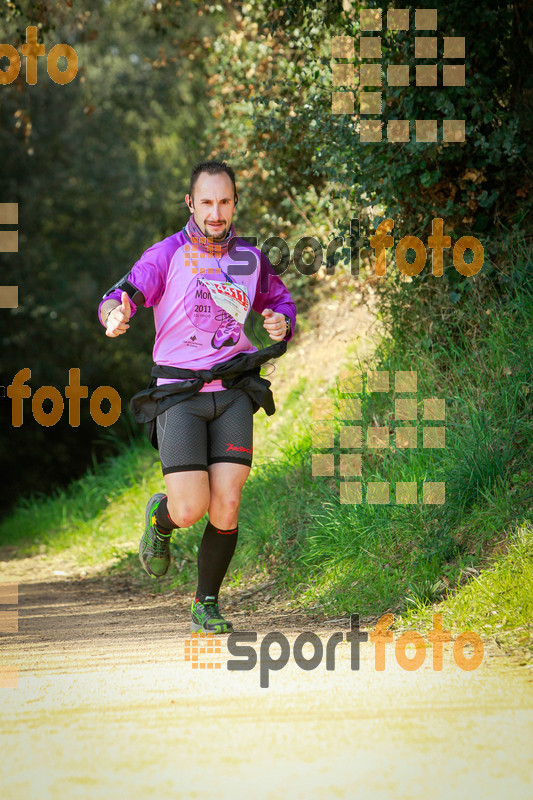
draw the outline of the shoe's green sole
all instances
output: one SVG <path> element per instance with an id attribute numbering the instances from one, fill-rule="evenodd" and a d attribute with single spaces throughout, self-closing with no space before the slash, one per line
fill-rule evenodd
<path id="1" fill-rule="evenodd" d="M 216 634 L 233 633 L 233 627 L 231 623 L 226 624 L 227 630 L 220 630 L 222 631 L 216 630 L 214 631 L 205 629 L 201 624 L 197 623 L 191 622 L 191 632 L 200 632 Z M 219 626 L 222 627 L 222 624 Z"/>
<path id="2" fill-rule="evenodd" d="M 161 499 L 165 496 L 164 493 L 155 493 L 148 501 L 145 512 L 145 533 L 150 523 L 151 509 L 156 498 Z M 140 540 L 139 549 L 139 558 L 144 570 L 152 577 L 159 578 L 163 577 L 167 573 L 169 566 L 163 574 L 158 575 L 152 572 L 148 566 L 142 561 L 142 546 L 144 537 L 144 533 Z"/>

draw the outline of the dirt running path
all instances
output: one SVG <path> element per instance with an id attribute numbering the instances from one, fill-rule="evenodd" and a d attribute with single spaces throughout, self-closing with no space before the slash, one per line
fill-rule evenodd
<path id="1" fill-rule="evenodd" d="M 194 669 L 185 656 L 190 598 L 174 594 L 150 596 L 136 594 L 125 582 L 89 579 L 20 585 L 18 632 L 2 634 L 0 661 L 19 667 L 18 688 L 0 690 L 1 793 L 3 800 L 127 798 L 307 798 L 470 798 L 531 798 L 533 677 L 489 647 L 479 669 L 467 673 L 455 666 L 451 649 L 445 649 L 443 672 L 433 672 L 429 652 L 422 669 L 407 673 L 396 665 L 393 647 L 388 646 L 385 672 L 374 670 L 374 645 L 362 643 L 360 671 L 350 668 L 350 645 L 345 641 L 337 645 L 335 670 L 325 670 L 325 657 L 313 671 L 302 671 L 292 657 L 293 640 L 303 631 L 317 632 L 324 646 L 333 631 L 348 631 L 348 620 L 316 621 L 301 614 L 277 612 L 270 604 L 260 605 L 255 613 L 242 611 L 242 596 L 233 592 L 233 609 L 226 600 L 222 606 L 238 630 L 257 631 L 257 656 L 265 635 L 275 630 L 286 634 L 292 653 L 284 670 L 269 672 L 269 688 L 260 687 L 260 662 L 250 671 L 228 671 L 227 636 L 220 636 L 221 654 L 199 655 L 200 662 L 220 662 L 220 668 Z M 279 658 L 280 646 L 271 644 L 271 658 Z M 304 658 L 312 655 L 311 645 L 304 646 Z"/>

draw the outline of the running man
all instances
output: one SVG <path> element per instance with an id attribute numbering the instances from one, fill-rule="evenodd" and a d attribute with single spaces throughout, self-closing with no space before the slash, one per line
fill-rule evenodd
<path id="1" fill-rule="evenodd" d="M 97 313 L 108 337 L 114 338 L 125 333 L 138 306 L 154 307 L 155 339 L 153 354 L 155 379 L 149 400 L 156 426 L 157 444 L 167 492 L 154 494 L 146 505 L 145 528 L 139 547 L 140 561 L 148 574 L 158 578 L 166 574 L 170 563 L 169 543 L 173 529 L 190 527 L 208 512 L 208 520 L 199 549 L 197 590 L 191 606 L 191 629 L 226 634 L 234 629 L 218 610 L 218 593 L 235 551 L 242 489 L 251 469 L 253 449 L 253 415 L 261 406 L 270 414 L 275 413 L 268 381 L 258 375 L 261 355 L 244 334 L 243 324 L 251 308 L 264 316 L 263 326 L 276 344 L 264 349 L 280 356 L 295 332 L 296 307 L 287 289 L 262 251 L 236 236 L 233 218 L 238 200 L 234 172 L 225 162 L 205 161 L 194 167 L 185 201 L 192 215 L 184 228 L 147 249 L 126 276 L 104 295 Z"/>

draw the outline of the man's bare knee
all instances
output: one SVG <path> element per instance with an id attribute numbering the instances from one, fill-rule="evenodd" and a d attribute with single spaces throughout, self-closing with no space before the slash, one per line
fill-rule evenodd
<path id="1" fill-rule="evenodd" d="M 173 522 L 181 528 L 188 528 L 203 517 L 209 505 L 210 490 L 207 473 L 202 471 L 192 471 L 194 472 L 172 473 L 165 477 L 168 498 L 167 502 L 168 512 Z"/>
<path id="2" fill-rule="evenodd" d="M 181 528 L 186 528 L 191 526 L 203 517 L 207 510 L 207 506 L 200 505 L 196 505 L 186 502 L 173 500 L 169 496 L 167 503 L 168 510 L 171 518 L 174 523 Z"/>
<path id="3" fill-rule="evenodd" d="M 211 494 L 211 500 L 209 508 L 211 522 L 216 518 L 218 526 L 229 525 L 231 526 L 238 517 L 240 508 L 241 496 L 240 492 L 227 495 L 221 494 Z"/>
<path id="4" fill-rule="evenodd" d="M 211 505 L 215 506 L 228 514 L 236 513 L 239 509 L 241 501 L 241 492 L 237 494 L 223 495 L 211 495 Z"/>

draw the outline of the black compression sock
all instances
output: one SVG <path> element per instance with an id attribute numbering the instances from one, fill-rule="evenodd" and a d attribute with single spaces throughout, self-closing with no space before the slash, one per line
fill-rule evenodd
<path id="1" fill-rule="evenodd" d="M 158 532 L 164 535 L 169 535 L 174 528 L 178 528 L 179 526 L 175 524 L 168 513 L 167 502 L 168 498 L 166 494 L 159 503 L 155 511 L 156 522 L 155 527 Z"/>
<path id="2" fill-rule="evenodd" d="M 229 566 L 235 550 L 238 536 L 238 526 L 230 530 L 218 529 L 208 521 L 200 546 L 198 554 L 198 583 L 195 598 L 201 602 L 205 602 L 206 598 L 214 598 L 216 603 L 218 597 L 218 593 Z"/>

